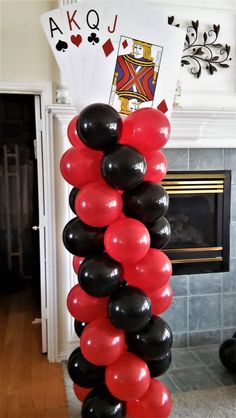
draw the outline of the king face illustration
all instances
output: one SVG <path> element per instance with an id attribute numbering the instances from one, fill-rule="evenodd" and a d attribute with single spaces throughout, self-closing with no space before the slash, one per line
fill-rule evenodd
<path id="1" fill-rule="evenodd" d="M 153 46 L 152 44 L 137 40 L 132 40 L 132 47 L 130 53 L 120 55 L 118 54 L 115 69 L 112 90 L 109 104 L 113 105 L 114 103 L 115 96 L 118 97 L 120 104 L 119 112 L 125 114 L 129 114 L 134 111 L 139 109 L 142 104 L 146 102 L 152 102 L 155 94 L 159 63 L 152 56 L 152 50 Z"/>

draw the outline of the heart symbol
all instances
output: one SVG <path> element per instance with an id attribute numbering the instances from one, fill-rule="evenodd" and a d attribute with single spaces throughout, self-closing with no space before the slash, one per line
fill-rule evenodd
<path id="1" fill-rule="evenodd" d="M 79 47 L 80 43 L 82 42 L 82 38 L 81 35 L 77 34 L 79 35 L 74 36 L 76 35 L 72 35 L 71 38 L 71 42 L 78 47 Z"/>

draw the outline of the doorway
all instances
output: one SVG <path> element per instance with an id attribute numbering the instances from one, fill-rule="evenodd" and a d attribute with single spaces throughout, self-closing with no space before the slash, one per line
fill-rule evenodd
<path id="1" fill-rule="evenodd" d="M 44 191 L 39 196 L 39 189 L 42 189 L 43 182 L 41 166 L 43 161 L 38 161 L 37 151 L 40 145 L 40 138 L 37 138 L 37 126 L 40 122 L 40 97 L 32 94 L 0 94 L 0 192 L 1 196 L 0 223 L 0 294 L 11 294 L 21 293 L 20 298 L 24 292 L 25 309 L 33 305 L 33 311 L 38 313 L 36 318 L 32 318 L 37 325 L 41 322 L 42 332 L 42 351 L 47 352 L 47 342 L 46 321 L 44 313 L 45 299 L 42 295 L 46 290 L 41 288 L 42 283 L 41 276 L 42 272 L 40 260 L 40 251 L 44 251 L 40 235 L 44 235 L 44 231 L 39 231 L 39 202 L 41 207 Z"/>

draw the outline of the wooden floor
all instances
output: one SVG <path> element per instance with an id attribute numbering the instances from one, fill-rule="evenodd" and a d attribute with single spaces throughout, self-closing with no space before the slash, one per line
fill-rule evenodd
<path id="1" fill-rule="evenodd" d="M 46 355 L 41 355 L 41 347 L 40 324 L 33 325 L 32 320 L 39 315 L 32 292 L 28 290 L 10 295 L 0 295 L 0 418 L 68 418 L 68 413 L 67 408 L 61 368 L 60 364 L 49 364 Z"/>

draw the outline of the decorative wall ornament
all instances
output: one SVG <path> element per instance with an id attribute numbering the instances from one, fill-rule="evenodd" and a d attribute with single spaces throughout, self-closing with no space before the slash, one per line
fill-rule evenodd
<path id="1" fill-rule="evenodd" d="M 178 79 L 176 88 L 175 93 L 173 106 L 174 108 L 181 107 L 181 103 L 180 102 L 182 90 L 181 81 L 179 80 Z"/>
<path id="2" fill-rule="evenodd" d="M 213 24 L 212 29 L 202 34 L 198 33 L 199 25 L 199 21 L 198 20 L 190 22 L 192 23 L 187 27 L 184 48 L 181 63 L 182 66 L 191 66 L 190 71 L 195 77 L 199 78 L 204 67 L 209 74 L 213 75 L 217 70 L 219 68 L 228 68 L 230 64 L 226 64 L 232 59 L 229 58 L 230 50 L 230 46 L 225 43 L 225 46 L 217 41 L 220 30 L 220 25 Z M 179 27 L 180 25 L 174 23 L 174 16 L 168 17 L 168 24 Z"/>

